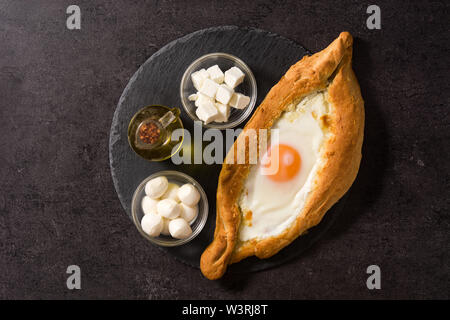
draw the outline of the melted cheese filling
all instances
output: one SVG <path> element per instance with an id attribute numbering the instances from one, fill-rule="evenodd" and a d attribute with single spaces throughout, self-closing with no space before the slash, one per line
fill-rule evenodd
<path id="1" fill-rule="evenodd" d="M 313 190 L 316 173 L 321 164 L 321 148 L 328 137 L 328 130 L 324 124 L 326 116 L 331 112 L 331 105 L 328 101 L 326 92 L 316 92 L 305 97 L 299 103 L 288 108 L 274 124 L 272 129 L 278 129 L 279 137 L 279 142 L 288 144 L 297 150 L 301 157 L 301 169 L 292 180 L 278 184 L 262 174 L 260 164 L 255 165 L 250 169 L 239 204 L 243 217 L 238 237 L 242 241 L 265 238 L 278 235 L 288 228 L 302 211 L 309 193 Z"/>

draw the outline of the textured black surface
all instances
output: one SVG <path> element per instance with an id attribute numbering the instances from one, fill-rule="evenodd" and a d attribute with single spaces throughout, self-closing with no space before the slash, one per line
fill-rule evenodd
<path id="1" fill-rule="evenodd" d="M 214 1 L 205 3 L 200 2 L 88 1 L 76 1 L 82 11 L 82 30 L 70 31 L 65 28 L 65 10 L 72 1 L 4 1 L 0 3 L 0 147 L 0 272 L 0 298 L 370 298 L 449 298 L 450 241 L 449 196 L 449 55 L 448 4 L 421 1 L 400 3 L 378 1 L 382 11 L 382 30 L 368 30 L 365 25 L 367 4 L 356 1 L 273 2 Z M 108 154 L 109 133 L 114 111 L 120 96 L 132 75 L 151 55 L 171 41 L 194 31 L 218 25 L 234 25 L 265 29 L 293 40 L 314 52 L 322 49 L 342 31 L 347 29 L 355 36 L 354 67 L 366 104 L 366 126 L 361 169 L 340 217 L 321 241 L 292 262 L 263 272 L 241 275 L 226 275 L 221 281 L 213 282 L 204 279 L 198 270 L 176 261 L 141 238 L 124 212 L 115 192 L 110 173 Z M 366 267 L 377 263 L 382 269 L 382 290 L 370 292 L 366 287 Z M 82 272 L 82 290 L 66 290 L 66 267 L 71 264 L 80 265 Z"/>

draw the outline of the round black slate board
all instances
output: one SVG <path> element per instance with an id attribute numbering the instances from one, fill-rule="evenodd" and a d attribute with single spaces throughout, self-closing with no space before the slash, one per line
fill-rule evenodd
<path id="1" fill-rule="evenodd" d="M 258 91 L 257 105 L 259 105 L 269 90 L 281 77 L 291 65 L 309 53 L 305 48 L 284 37 L 258 29 L 223 26 L 198 31 L 171 42 L 153 55 L 140 67 L 130 80 L 121 97 L 114 115 L 111 129 L 109 150 L 111 172 L 115 187 L 123 207 L 131 219 L 131 199 L 136 188 L 143 179 L 155 172 L 163 170 L 177 170 L 189 174 L 201 184 L 207 193 L 210 209 L 208 220 L 203 230 L 197 238 L 184 246 L 173 248 L 162 248 L 175 256 L 178 260 L 195 267 L 199 267 L 200 255 L 212 239 L 215 225 L 215 205 L 217 182 L 221 165 L 197 165 L 174 165 L 170 159 L 163 162 L 148 162 L 134 153 L 128 144 L 127 137 L 127 126 L 134 113 L 146 105 L 159 104 L 182 109 L 181 118 L 185 127 L 193 136 L 193 122 L 183 110 L 179 96 L 179 85 L 184 71 L 192 61 L 205 54 L 213 52 L 225 52 L 236 56 L 246 62 L 253 72 L 257 81 Z M 254 257 L 249 258 L 229 267 L 229 272 L 234 273 L 258 271 L 279 265 L 299 255 L 320 237 L 331 225 L 343 204 L 341 199 L 326 215 L 321 223 L 270 259 L 260 260 Z"/>

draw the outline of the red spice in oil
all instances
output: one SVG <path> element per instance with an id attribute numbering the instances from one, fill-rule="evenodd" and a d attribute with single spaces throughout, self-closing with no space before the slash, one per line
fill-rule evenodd
<path id="1" fill-rule="evenodd" d="M 139 138 L 145 143 L 152 144 L 159 140 L 160 134 L 160 130 L 158 126 L 154 123 L 150 122 L 148 123 L 142 124 L 139 129 Z"/>

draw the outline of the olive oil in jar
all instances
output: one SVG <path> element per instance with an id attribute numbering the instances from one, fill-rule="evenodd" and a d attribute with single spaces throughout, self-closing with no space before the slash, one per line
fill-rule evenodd
<path id="1" fill-rule="evenodd" d="M 143 108 L 136 113 L 131 120 L 128 127 L 128 140 L 131 147 L 138 155 L 150 161 L 162 161 L 167 159 L 174 155 L 180 148 L 183 140 L 183 134 L 180 139 L 175 141 L 171 139 L 173 131 L 177 129 L 184 129 L 180 117 L 180 110 L 177 108 L 171 108 L 159 105 L 152 105 Z"/>

